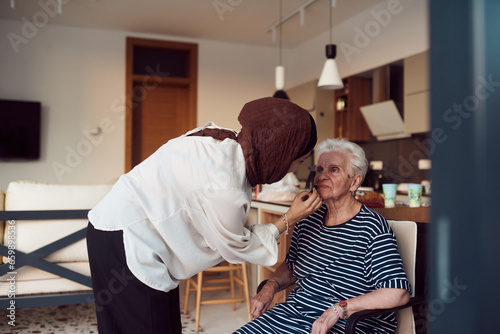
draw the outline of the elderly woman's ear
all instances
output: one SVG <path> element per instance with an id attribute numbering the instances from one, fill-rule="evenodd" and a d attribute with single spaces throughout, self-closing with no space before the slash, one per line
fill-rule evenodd
<path id="1" fill-rule="evenodd" d="M 353 178 L 352 184 L 350 190 L 352 192 L 353 192 L 357 190 L 361 184 L 362 180 L 362 176 L 359 174 L 355 174 Z"/>

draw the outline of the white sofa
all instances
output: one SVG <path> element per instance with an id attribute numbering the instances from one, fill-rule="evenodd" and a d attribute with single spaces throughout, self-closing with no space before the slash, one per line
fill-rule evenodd
<path id="1" fill-rule="evenodd" d="M 50 305 L 69 303 L 69 299 L 59 298 L 78 292 L 86 292 L 83 296 L 87 296 L 88 301 L 92 301 L 91 294 L 90 279 L 85 279 L 85 285 L 28 265 L 21 267 L 24 258 L 22 253 L 28 254 L 64 237 L 78 231 L 84 236 L 82 231 L 87 225 L 88 219 L 58 219 L 56 220 L 15 220 L 0 222 L 0 243 L 13 249 L 16 261 L 14 269 L 4 265 L 3 274 L 8 268 L 8 273 L 0 277 L 0 298 L 2 302 L 1 308 L 5 308 L 14 293 L 16 298 L 47 297 L 41 302 L 34 302 L 24 303 L 20 300 L 16 299 L 17 307 Z M 9 184 L 5 194 L 0 188 L 0 209 L 4 211 L 12 211 L 53 210 L 85 210 L 80 215 L 84 218 L 87 210 L 96 205 L 111 188 L 111 184 L 70 185 L 48 184 L 24 181 L 16 181 Z M 90 278 L 90 273 L 85 238 L 42 258 L 50 264 L 44 263 L 50 268 L 53 263 Z M 2 261 L 8 265 L 8 254 L 4 254 Z M 11 284 L 13 275 L 15 279 L 15 287 Z M 14 237 L 15 244 L 11 243 Z"/>

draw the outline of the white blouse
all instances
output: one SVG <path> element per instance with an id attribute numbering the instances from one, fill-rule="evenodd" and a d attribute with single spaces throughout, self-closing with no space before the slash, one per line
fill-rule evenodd
<path id="1" fill-rule="evenodd" d="M 124 245 L 128 267 L 137 278 L 147 285 L 157 290 L 168 291 L 178 286 L 179 282 L 219 263 L 224 259 L 232 263 L 248 262 L 270 267 L 277 262 L 277 240 L 280 231 L 272 224 L 257 225 L 247 228 L 245 224 L 250 207 L 251 189 L 246 177 L 244 156 L 240 145 L 232 139 L 218 141 L 211 137 L 186 136 L 203 128 L 198 128 L 169 141 L 130 172 L 120 177 L 112 189 L 89 213 L 89 220 L 96 229 L 108 231 L 123 230 Z M 204 127 L 220 128 L 211 122 Z"/>

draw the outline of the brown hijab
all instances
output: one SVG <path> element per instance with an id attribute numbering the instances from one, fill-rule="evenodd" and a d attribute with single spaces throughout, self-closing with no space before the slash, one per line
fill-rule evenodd
<path id="1" fill-rule="evenodd" d="M 240 113 L 238 119 L 242 127 L 237 139 L 242 148 L 246 165 L 247 177 L 252 187 L 258 184 L 269 184 L 281 180 L 287 173 L 292 162 L 296 159 L 310 152 L 316 144 L 317 139 L 315 122 L 308 111 L 289 101 L 282 99 L 269 97 L 252 101 L 245 104 Z"/>

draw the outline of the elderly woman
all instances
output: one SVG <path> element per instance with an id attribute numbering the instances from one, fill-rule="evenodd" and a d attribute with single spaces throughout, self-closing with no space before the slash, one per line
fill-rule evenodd
<path id="1" fill-rule="evenodd" d="M 272 98 L 262 98 L 245 104 L 238 118 L 242 127 L 239 133 L 210 123 L 171 140 L 128 173 L 122 176 L 103 200 L 90 211 L 87 241 L 97 315 L 99 333 L 160 333 L 181 334 L 178 285 L 181 280 L 186 279 L 225 260 L 234 263 L 248 262 L 268 266 L 277 262 L 277 237 L 297 221 L 309 215 L 321 206 L 321 199 L 315 190 L 305 202 L 299 196 L 293 203 L 286 215 L 272 224 L 258 225 L 248 228 L 245 225 L 251 202 L 251 187 L 261 183 L 272 183 L 280 180 L 290 171 L 295 171 L 316 145 L 316 129 L 314 121 L 308 112 L 289 101 Z"/>
<path id="2" fill-rule="evenodd" d="M 384 218 L 355 199 L 353 194 L 362 182 L 367 169 L 367 161 L 363 150 L 358 145 L 343 139 L 327 139 L 318 145 L 317 150 L 319 156 L 314 183 L 324 203 L 321 208 L 310 216 L 296 224 L 289 252 L 284 263 L 261 285 L 262 289 L 252 300 L 250 313 L 256 319 L 241 328 L 235 333 L 344 333 L 346 319 L 353 313 L 367 309 L 388 308 L 402 305 L 409 300 L 410 287 L 404 271 L 394 235 Z M 392 333 L 397 326 L 393 313 L 361 321 L 357 328 L 362 332 Z M 267 311 L 275 293 L 293 284 L 297 284 L 285 302 Z"/>

